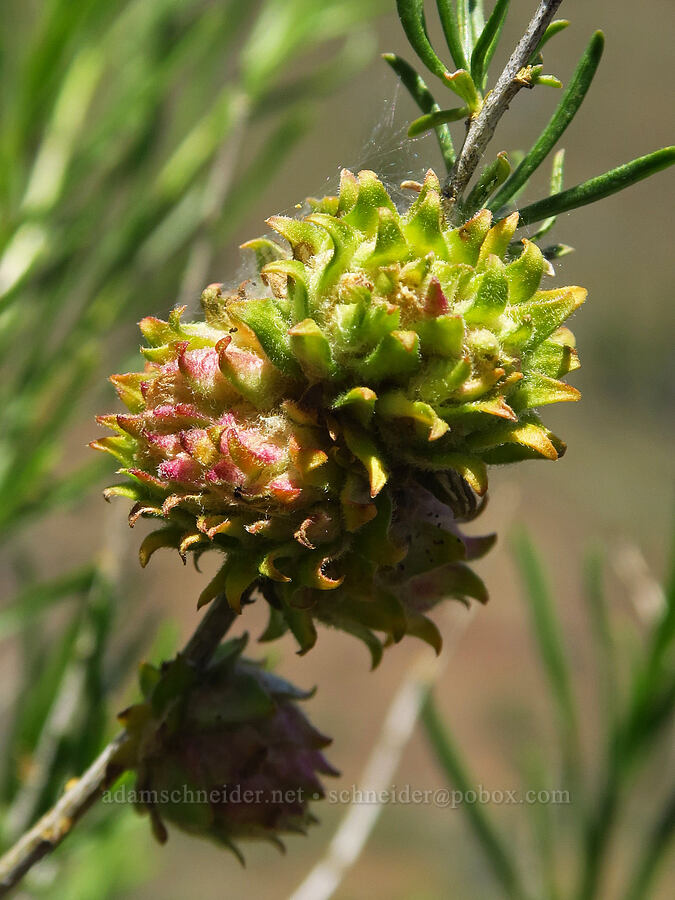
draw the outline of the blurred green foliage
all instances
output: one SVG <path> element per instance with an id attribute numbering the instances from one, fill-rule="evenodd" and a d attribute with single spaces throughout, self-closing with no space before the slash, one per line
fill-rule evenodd
<path id="1" fill-rule="evenodd" d="M 459 807 L 494 877 L 497 894 L 520 900 L 531 898 L 589 900 L 609 896 L 638 900 L 649 898 L 672 847 L 675 830 L 675 782 L 663 764 L 675 717 L 675 567 L 664 589 L 649 584 L 650 605 L 636 593 L 628 598 L 639 625 L 631 624 L 628 644 L 618 640 L 626 624 L 605 592 L 603 558 L 589 553 L 585 569 L 585 604 L 593 651 L 593 676 L 599 687 L 596 709 L 590 714 L 579 698 L 588 691 L 573 677 L 568 642 L 554 602 L 543 565 L 528 536 L 522 531 L 515 537 L 514 548 L 544 683 L 547 687 L 550 721 L 538 721 L 536 737 L 522 735 L 515 753 L 523 798 L 529 790 L 563 798 L 561 803 L 537 802 L 518 806 L 516 815 L 529 815 L 532 840 L 530 848 L 510 840 L 486 804 L 463 802 Z M 430 695 L 423 711 L 423 725 L 437 762 L 451 786 L 465 796 L 478 786 L 448 722 L 444 721 Z M 647 804 L 643 800 L 637 841 L 628 834 L 617 842 L 616 831 L 626 830 L 626 810 L 644 782 L 646 772 L 659 789 Z M 558 752 L 552 756 L 545 752 L 547 732 L 555 733 Z M 585 743 L 580 736 L 580 724 L 585 714 L 591 733 Z M 620 873 L 619 887 L 608 888 L 606 875 Z M 659 599 L 659 609 L 653 609 L 655 596 Z"/>
<path id="2" fill-rule="evenodd" d="M 0 638 L 18 652 L 17 678 L 2 731 L 3 751 L 0 779 L 1 842 L 4 847 L 58 795 L 67 779 L 81 771 L 110 735 L 115 701 L 123 693 L 148 637 L 139 632 L 117 636 L 135 600 L 120 583 L 109 555 L 43 582 L 31 561 L 29 525 L 82 500 L 99 480 L 105 463 L 69 461 L 76 415 L 90 407 L 102 367 L 113 368 L 124 349 L 120 328 L 138 315 L 197 298 L 210 258 L 218 253 L 311 124 L 312 107 L 369 59 L 374 48 L 366 21 L 392 5 L 385 0 L 223 0 L 215 3 L 204 0 L 78 0 L 5 0 L 0 38 L 0 466 L 0 527 L 5 561 L 13 564 L 15 594 L 0 607 Z M 562 897 L 556 851 L 561 827 L 577 836 L 581 862 L 578 897 L 592 897 L 615 824 L 637 768 L 657 753 L 672 706 L 673 591 L 666 614 L 627 661 L 617 657 L 596 561 L 589 564 L 589 620 L 597 637 L 598 677 L 605 689 L 602 777 L 585 786 L 589 801 L 584 819 L 560 824 L 539 807 L 532 808 L 542 897 Z M 86 900 L 118 897 L 149 872 L 146 824 L 127 809 L 103 807 L 24 882 L 24 896 Z M 539 565 L 527 541 L 517 545 L 560 739 L 563 778 L 577 778 L 587 769 L 577 733 L 579 712 L 567 654 Z M 646 897 L 674 825 L 672 792 L 653 822 L 624 888 L 626 900 Z M 650 392 L 607 375 L 607 393 L 637 392 L 649 404 L 668 375 L 653 344 L 668 337 L 660 326 L 638 347 L 619 321 L 620 357 L 631 352 Z M 507 892 L 520 883 L 519 863 L 489 820 L 470 823 Z M 471 781 L 465 764 L 429 705 L 426 723 L 450 779 Z M 562 777 L 546 758 L 535 771 L 557 785 Z M 176 641 L 164 635 L 154 648 L 156 659 L 171 655 Z M 614 360 L 617 344 L 604 333 L 603 351 Z M 485 73 L 486 55 L 476 56 L 475 76 Z"/>
<path id="3" fill-rule="evenodd" d="M 0 608 L 0 639 L 17 641 L 21 661 L 12 712 L 5 727 L 0 792 L 3 845 L 9 845 L 57 797 L 66 780 L 84 770 L 110 735 L 113 702 L 136 666 L 147 629 L 121 637 L 117 634 L 134 599 L 118 582 L 113 547 L 105 548 L 100 560 L 44 583 L 35 576 L 27 528 L 67 504 L 80 504 L 101 475 L 101 463 L 67 452 L 76 416 L 88 407 L 102 367 L 119 366 L 118 325 L 198 296 L 211 261 L 310 125 L 313 105 L 369 61 L 375 46 L 367 21 L 384 8 L 384 0 L 262 0 L 258 2 L 190 0 L 83 0 L 79 2 L 6 0 L 0 42 L 0 250 L 0 533 L 20 591 Z M 143 844 L 129 839 L 136 822 L 127 811 L 99 809 L 58 854 L 30 874 L 26 888 L 36 896 L 100 899 L 117 896 L 145 871 Z"/>

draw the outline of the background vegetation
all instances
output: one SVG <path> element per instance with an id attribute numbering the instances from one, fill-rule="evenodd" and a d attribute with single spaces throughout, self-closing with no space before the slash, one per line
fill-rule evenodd
<path id="1" fill-rule="evenodd" d="M 0 50 L 0 368 L 0 518 L 3 604 L 0 610 L 3 842 L 8 844 L 90 759 L 113 729 L 113 713 L 133 696 L 133 669 L 142 654 L 166 655 L 193 629 L 200 576 L 167 555 L 141 574 L 121 509 L 104 507 L 100 494 L 108 468 L 83 448 L 98 433 L 91 416 L 115 401 L 103 373 L 124 368 L 139 344 L 133 322 L 143 314 L 164 314 L 177 300 L 195 306 L 201 285 L 241 276 L 237 245 L 260 232 L 265 216 L 291 209 L 307 195 L 334 190 L 340 165 L 376 168 L 394 183 L 439 163 L 433 136 L 408 143 L 404 127 L 417 113 L 374 50 L 407 51 L 392 5 L 384 0 L 267 0 L 261 3 L 149 0 L 24 3 L 6 0 Z M 500 547 L 481 565 L 493 602 L 476 616 L 435 690 L 437 704 L 480 783 L 504 791 L 520 783 L 512 764 L 536 739 L 544 771 L 557 764 L 561 741 L 551 719 L 551 699 L 531 641 L 509 535 L 523 522 L 535 536 L 571 650 L 567 664 L 579 700 L 576 715 L 588 770 L 600 784 L 606 733 L 596 713 L 597 651 L 581 588 L 584 557 L 590 541 L 604 561 L 614 660 L 632 664 L 660 593 L 648 573 L 665 570 L 672 505 L 672 384 L 668 363 L 673 322 L 673 270 L 668 258 L 670 207 L 663 199 L 673 178 L 666 175 L 560 219 L 552 236 L 578 250 L 555 264 L 561 281 L 588 286 L 590 298 L 576 329 L 583 367 L 574 380 L 585 396 L 578 407 L 551 410 L 552 426 L 568 440 L 569 452 L 558 465 L 532 464 L 493 474 L 491 505 L 479 525 L 500 532 Z M 26 883 L 26 896 L 67 898 L 224 896 L 285 897 L 319 855 L 343 809 L 324 803 L 321 825 L 280 859 L 266 847 L 251 849 L 245 873 L 223 852 L 175 834 L 164 852 L 152 846 L 147 824 L 128 810 L 104 808 Z M 551 46 L 551 68 L 565 81 L 593 29 L 604 28 L 608 47 L 592 91 L 565 139 L 569 185 L 669 142 L 671 4 L 647 0 L 639 7 L 569 0 L 562 12 L 574 25 Z M 385 808 L 370 846 L 341 888 L 340 898 L 496 897 L 499 887 L 460 811 L 422 806 Z M 420 648 L 396 647 L 367 680 L 368 659 L 356 643 L 328 633 L 297 671 L 291 640 L 281 644 L 283 671 L 303 684 L 319 682 L 312 718 L 335 738 L 332 754 L 347 786 L 355 781 L 402 671 Z M 624 896 L 629 878 L 616 860 L 644 839 L 674 778 L 663 733 L 623 818 L 603 896 Z M 558 100 L 554 91 L 520 94 L 500 128 L 499 149 L 515 148 L 530 141 Z M 444 783 L 427 744 L 418 734 L 406 753 L 396 782 L 426 789 Z M 542 855 L 525 838 L 528 821 L 517 807 L 493 810 L 527 872 Z M 567 831 L 554 832 L 561 877 L 577 862 L 576 820 Z M 514 3 L 502 44 L 507 49 L 518 36 L 530 4 Z M 518 554 L 533 587 L 529 545 L 518 540 Z M 667 872 L 646 896 L 671 896 Z M 246 625 L 255 636 L 263 628 L 253 609 Z M 449 644 L 458 625 L 454 618 L 445 625 Z M 544 173 L 526 198 L 542 194 Z"/>

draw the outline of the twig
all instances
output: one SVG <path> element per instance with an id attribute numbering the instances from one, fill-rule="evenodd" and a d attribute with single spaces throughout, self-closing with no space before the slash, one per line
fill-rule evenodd
<path id="1" fill-rule="evenodd" d="M 499 120 L 518 91 L 527 84 L 527 80 L 521 76 L 548 25 L 563 0 L 540 0 L 539 6 L 526 31 L 506 65 L 492 91 L 488 94 L 480 111 L 470 124 L 464 144 L 453 169 L 442 190 L 446 205 L 446 212 L 450 211 L 464 191 L 481 159 Z"/>
<path id="2" fill-rule="evenodd" d="M 88 810 L 108 784 L 120 773 L 114 772 L 111 764 L 115 755 L 126 739 L 126 735 L 122 732 L 113 739 L 85 773 L 76 781 L 71 782 L 60 799 L 0 860 L 0 896 L 5 896 L 39 860 L 56 848 L 66 836 L 80 817 Z"/>
<path id="3" fill-rule="evenodd" d="M 107 746 L 82 776 L 69 782 L 64 793 L 54 806 L 0 859 L 0 897 L 5 896 L 39 860 L 53 851 L 71 831 L 73 826 L 101 795 L 122 773 L 114 761 L 117 752 L 126 740 L 126 732 L 121 732 Z M 207 612 L 183 650 L 184 657 L 194 666 L 200 668 L 207 664 L 236 617 L 224 595 L 219 595 L 212 602 Z"/>
<path id="4" fill-rule="evenodd" d="M 325 855 L 288 900 L 329 900 L 334 894 L 347 872 L 356 861 L 364 848 L 382 810 L 382 799 L 386 790 L 390 785 L 404 750 L 412 734 L 420 712 L 432 684 L 438 679 L 449 659 L 451 648 L 447 646 L 441 658 L 430 660 L 427 653 L 415 661 L 403 680 L 389 708 L 380 734 L 368 760 L 357 790 L 360 796 L 380 798 L 374 802 L 352 803 L 337 829 Z M 470 614 L 462 616 L 462 627 L 453 634 L 454 643 L 470 619 Z"/>
<path id="5" fill-rule="evenodd" d="M 183 649 L 182 656 L 192 665 L 197 668 L 202 668 L 207 664 L 215 652 L 223 637 L 229 630 L 237 616 L 228 603 L 225 595 L 218 595 L 209 606 L 199 625 Z M 242 598 L 242 604 L 248 602 L 249 590 Z"/>

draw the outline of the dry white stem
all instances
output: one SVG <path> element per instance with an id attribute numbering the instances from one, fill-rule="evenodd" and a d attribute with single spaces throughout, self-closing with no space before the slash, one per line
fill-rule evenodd
<path id="1" fill-rule="evenodd" d="M 413 663 L 403 680 L 387 712 L 384 723 L 367 763 L 357 789 L 357 795 L 383 798 L 392 781 L 404 750 L 413 733 L 421 708 L 431 686 L 437 681 L 448 662 L 453 647 L 447 645 L 439 658 L 431 658 L 426 651 Z M 288 900 L 329 900 L 362 852 L 382 810 L 382 802 L 352 803 L 340 824 L 323 858 L 291 896 Z M 461 608 L 461 616 L 453 617 L 453 646 L 473 615 L 473 607 L 469 612 Z"/>
<path id="2" fill-rule="evenodd" d="M 641 621 L 652 627 L 663 615 L 667 606 L 663 588 L 654 577 L 642 552 L 636 545 L 626 542 L 620 545 L 612 556 L 612 565 L 619 579 L 625 587 L 631 603 Z"/>

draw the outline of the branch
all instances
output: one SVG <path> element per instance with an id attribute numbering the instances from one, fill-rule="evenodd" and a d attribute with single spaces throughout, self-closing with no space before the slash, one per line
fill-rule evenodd
<path id="1" fill-rule="evenodd" d="M 186 661 L 196 668 L 200 669 L 206 666 L 215 652 L 224 636 L 229 630 L 238 615 L 230 606 L 224 594 L 220 594 L 212 601 L 199 625 L 183 649 L 182 654 Z M 243 595 L 241 600 L 242 606 L 249 602 L 249 597 L 252 592 L 249 588 Z"/>
<path id="2" fill-rule="evenodd" d="M 65 792 L 53 807 L 0 858 L 0 897 L 5 896 L 39 860 L 53 851 L 72 829 L 75 824 L 113 782 L 123 773 L 115 761 L 115 756 L 126 740 L 126 732 L 121 732 L 111 741 L 83 775 L 68 782 Z M 203 668 L 209 661 L 237 615 L 229 606 L 224 595 L 220 595 L 214 599 L 182 652 L 187 661 L 197 668 Z"/>
<path id="3" fill-rule="evenodd" d="M 539 6 L 524 35 L 521 39 L 501 74 L 493 90 L 488 94 L 478 115 L 472 120 L 463 146 L 452 172 L 443 187 L 443 194 L 448 212 L 454 206 L 468 184 L 483 155 L 486 148 L 493 135 L 498 122 L 519 90 L 527 84 L 526 78 L 520 77 L 521 71 L 526 67 L 547 27 L 563 0 L 540 0 Z"/>
<path id="4" fill-rule="evenodd" d="M 85 813 L 103 791 L 121 772 L 115 771 L 112 763 L 115 755 L 127 738 L 123 731 L 113 739 L 85 773 L 79 779 L 69 783 L 64 794 L 50 810 L 27 832 L 17 842 L 0 860 L 0 896 L 5 896 L 39 860 L 56 848 L 66 836 L 80 817 Z"/>

